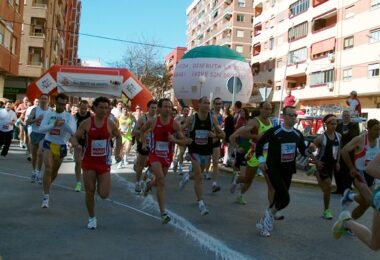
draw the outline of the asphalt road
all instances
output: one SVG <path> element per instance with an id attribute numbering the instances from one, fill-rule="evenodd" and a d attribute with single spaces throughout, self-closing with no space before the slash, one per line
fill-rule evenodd
<path id="1" fill-rule="evenodd" d="M 121 170 L 113 170 L 111 193 L 108 200 L 97 199 L 96 208 L 98 223 L 98 230 L 86 230 L 87 217 L 84 201 L 84 192 L 77 193 L 72 190 L 75 182 L 73 171 L 74 163 L 66 159 L 50 194 L 50 209 L 41 209 L 42 185 L 29 183 L 31 166 L 22 150 L 13 146 L 8 158 L 0 160 L 0 259 L 166 259 L 380 259 L 380 253 L 371 251 L 354 237 L 346 236 L 336 242 L 330 232 L 333 221 L 321 219 L 322 207 L 322 195 L 319 189 L 310 186 L 294 185 L 291 189 L 291 202 L 288 208 L 284 210 L 285 220 L 276 222 L 271 238 L 259 237 L 255 225 L 267 206 L 266 187 L 262 179 L 258 178 L 252 186 L 246 197 L 248 204 L 244 206 L 235 203 L 236 195 L 229 194 L 229 185 L 231 178 L 228 173 L 222 174 L 220 181 L 223 190 L 216 194 L 211 193 L 211 181 L 204 181 L 205 201 L 211 214 L 200 217 L 191 182 L 182 192 L 178 188 L 179 176 L 171 173 L 167 176 L 167 207 L 174 219 L 167 225 L 161 225 L 154 192 L 145 199 L 134 193 L 134 176 L 131 164 Z M 339 212 L 339 197 L 333 194 L 331 207 L 336 216 Z M 359 222 L 367 225 L 371 224 L 372 210 L 371 208 Z"/>

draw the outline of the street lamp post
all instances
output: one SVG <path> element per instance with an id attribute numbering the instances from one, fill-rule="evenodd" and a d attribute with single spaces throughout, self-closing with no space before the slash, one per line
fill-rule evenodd
<path id="1" fill-rule="evenodd" d="M 199 98 L 203 97 L 202 96 L 202 87 L 203 85 L 206 81 L 206 77 L 203 75 L 202 75 L 198 78 L 200 85 L 200 97 Z"/>

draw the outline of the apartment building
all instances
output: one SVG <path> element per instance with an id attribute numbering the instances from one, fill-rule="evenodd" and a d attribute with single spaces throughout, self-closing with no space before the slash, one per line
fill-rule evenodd
<path id="1" fill-rule="evenodd" d="M 23 19 L 20 48 L 20 58 L 18 64 L 18 72 L 16 76 L 10 76 L 5 79 L 5 85 L 13 91 L 5 94 L 13 99 L 20 99 L 25 95 L 27 86 L 37 78 L 39 77 L 54 64 L 59 64 L 72 65 L 77 64 L 78 59 L 77 55 L 78 41 L 77 33 L 79 29 L 79 24 L 81 0 L 24 0 L 22 4 L 23 6 Z"/>
<path id="2" fill-rule="evenodd" d="M 5 91 L 13 91 L 5 86 L 5 80 L 7 76 L 12 75 L 17 75 L 18 71 L 18 64 L 20 53 L 20 46 L 21 32 L 23 12 L 23 4 L 20 5 L 20 0 L 9 0 L 5 1 L 0 1 L 0 98 L 7 97 L 3 95 Z"/>
<path id="3" fill-rule="evenodd" d="M 254 11 L 253 6 L 256 1 L 250 0 L 194 0 L 186 10 L 187 20 L 187 48 L 191 49 L 198 46 L 207 45 L 223 45 L 235 50 L 243 55 L 249 61 L 251 57 L 252 27 Z"/>
<path id="4" fill-rule="evenodd" d="M 252 43 L 252 69 L 254 73 L 254 81 L 258 87 L 268 87 L 272 90 L 271 101 L 278 105 L 280 100 L 284 98 L 286 88 L 292 89 L 292 94 L 300 100 L 300 109 L 309 106 L 333 104 L 344 106 L 345 101 L 351 91 L 356 90 L 362 103 L 363 111 L 371 117 L 379 117 L 380 99 L 380 81 L 379 72 L 380 50 L 380 0 L 274 0 L 254 1 L 254 35 Z"/>
<path id="5" fill-rule="evenodd" d="M 187 50 L 187 48 L 185 47 L 177 47 L 169 53 L 165 58 L 165 65 L 168 75 L 169 73 L 170 79 L 170 84 L 172 84 L 172 80 L 174 73 L 175 68 L 178 63 Z M 172 87 L 171 89 L 167 91 L 164 93 L 166 97 L 170 98 L 175 106 L 178 106 L 178 101 L 175 99 L 174 90 Z"/>

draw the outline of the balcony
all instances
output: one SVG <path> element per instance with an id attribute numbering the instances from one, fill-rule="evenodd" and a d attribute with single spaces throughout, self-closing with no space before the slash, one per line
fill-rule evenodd
<path id="1" fill-rule="evenodd" d="M 229 21 L 233 15 L 232 8 L 230 7 L 225 10 L 224 11 L 224 18 Z"/>
<path id="2" fill-rule="evenodd" d="M 307 76 L 305 73 L 301 73 L 297 75 L 290 75 L 286 77 L 286 85 L 288 89 L 293 89 L 291 90 L 297 89 L 301 89 L 305 88 L 307 80 Z"/>
<path id="3" fill-rule="evenodd" d="M 257 36 L 261 34 L 262 30 L 262 25 L 260 22 L 258 25 L 257 23 L 254 27 L 254 36 Z"/>
<path id="4" fill-rule="evenodd" d="M 312 32 L 315 33 L 333 27 L 337 24 L 337 11 L 336 9 L 327 13 L 314 18 L 312 21 Z"/>
<path id="5" fill-rule="evenodd" d="M 312 3 L 313 7 L 315 7 L 324 3 L 330 0 L 313 0 Z"/>
<path id="6" fill-rule="evenodd" d="M 336 39 L 334 38 L 330 38 L 322 41 L 320 41 L 311 45 L 311 58 L 312 60 L 317 59 L 319 59 L 330 56 L 333 54 L 334 54 L 335 50 Z"/>
<path id="7" fill-rule="evenodd" d="M 263 3 L 259 3 L 259 4 L 255 6 L 254 14 L 256 18 L 257 17 L 261 15 L 263 11 Z"/>
<path id="8" fill-rule="evenodd" d="M 261 50 L 261 45 L 262 44 L 258 43 L 254 45 L 253 44 L 252 55 L 255 56 L 256 56 L 260 54 Z"/>

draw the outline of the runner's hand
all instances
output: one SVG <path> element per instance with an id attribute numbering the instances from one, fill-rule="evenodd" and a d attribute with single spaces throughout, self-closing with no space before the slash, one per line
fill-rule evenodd
<path id="1" fill-rule="evenodd" d="M 64 120 L 59 119 L 58 118 L 55 122 L 54 126 L 57 127 L 63 126 L 65 122 Z"/>
<path id="2" fill-rule="evenodd" d="M 213 131 L 209 131 L 208 134 L 208 136 L 212 138 L 216 138 L 217 137 L 215 133 Z"/>
<path id="3" fill-rule="evenodd" d="M 186 138 L 186 144 L 189 145 L 193 142 L 193 139 L 190 138 Z"/>
<path id="4" fill-rule="evenodd" d="M 171 142 L 175 143 L 177 141 L 175 137 L 173 135 L 169 134 L 168 137 L 168 141 Z"/>

